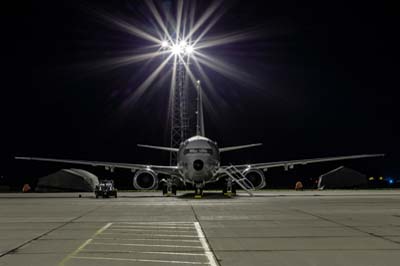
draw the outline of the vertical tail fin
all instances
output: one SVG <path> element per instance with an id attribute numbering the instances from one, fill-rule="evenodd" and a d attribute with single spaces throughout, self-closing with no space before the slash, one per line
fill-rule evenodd
<path id="1" fill-rule="evenodd" d="M 196 134 L 199 136 L 205 136 L 204 121 L 203 111 L 202 98 L 202 93 L 200 80 L 198 80 L 197 83 L 196 88 L 197 86 L 197 109 L 196 113 L 197 119 L 196 130 Z"/>

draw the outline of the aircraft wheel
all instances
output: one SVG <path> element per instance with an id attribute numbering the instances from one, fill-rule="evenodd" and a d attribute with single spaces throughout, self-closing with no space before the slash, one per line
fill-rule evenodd
<path id="1" fill-rule="evenodd" d="M 164 184 L 162 186 L 162 191 L 164 196 L 167 195 L 168 191 L 167 186 L 168 185 Z"/>
<path id="2" fill-rule="evenodd" d="M 222 193 L 224 194 L 222 195 L 226 195 L 227 193 L 227 186 L 228 185 L 224 184 Z"/>
<path id="3" fill-rule="evenodd" d="M 232 184 L 232 190 L 231 188 L 232 195 L 236 195 L 236 185 Z"/>
<path id="4" fill-rule="evenodd" d="M 200 188 L 196 187 L 195 192 L 195 198 L 202 198 L 203 194 L 203 188 Z"/>

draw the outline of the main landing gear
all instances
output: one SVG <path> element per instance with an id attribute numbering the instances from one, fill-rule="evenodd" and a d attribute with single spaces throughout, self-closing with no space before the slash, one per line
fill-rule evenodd
<path id="1" fill-rule="evenodd" d="M 224 183 L 223 191 L 223 195 L 229 197 L 236 196 L 236 186 L 231 178 L 228 178 L 225 184 Z"/>
<path id="2" fill-rule="evenodd" d="M 172 196 L 172 195 L 176 196 L 177 192 L 177 185 L 173 183 L 171 179 L 166 179 L 168 180 L 162 180 L 165 182 L 162 182 L 162 188 L 163 196 Z"/>

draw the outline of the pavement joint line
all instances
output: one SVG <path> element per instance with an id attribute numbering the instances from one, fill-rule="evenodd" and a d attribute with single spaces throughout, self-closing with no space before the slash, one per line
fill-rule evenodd
<path id="1" fill-rule="evenodd" d="M 370 249 L 366 248 L 356 249 L 343 249 L 332 248 L 328 249 L 266 249 L 238 250 L 234 250 L 228 249 L 230 250 L 220 249 L 216 252 L 234 253 L 241 252 L 256 252 L 260 253 L 265 252 L 292 252 L 296 251 L 317 252 L 339 252 L 337 251 L 346 252 L 363 251 L 367 252 L 374 251 L 400 251 L 400 248 L 374 248 Z M 195 251 L 191 251 L 192 253 L 185 253 L 163 252 L 158 252 L 142 251 L 144 252 L 136 251 L 121 251 L 99 250 L 93 250 L 84 249 L 80 253 L 112 253 L 118 254 L 133 253 L 138 253 L 159 254 L 157 253 L 164 254 L 179 255 L 206 256 L 206 253 L 193 253 Z M 18 254 L 27 254 L 31 255 L 36 254 L 34 255 L 41 254 L 56 254 L 53 252 L 22 252 Z"/>
<path id="2" fill-rule="evenodd" d="M 309 215 L 315 217 L 319 218 L 319 219 L 333 223 L 350 229 L 366 234 L 370 236 L 384 240 L 395 244 L 400 245 L 400 241 L 396 241 L 384 236 L 375 234 L 367 231 L 365 231 L 355 226 L 345 224 L 345 223 L 338 222 L 321 216 L 307 212 L 302 210 L 297 209 L 293 209 L 296 210 L 298 212 Z"/>
<path id="3" fill-rule="evenodd" d="M 100 207 L 95 207 L 87 212 L 64 223 L 49 230 L 42 234 L 24 242 L 16 247 L 2 253 L 0 253 L 0 258 L 4 256 L 9 254 L 14 253 L 21 248 L 53 232 L 67 225 L 72 223 L 82 217 L 94 211 Z"/>
<path id="4" fill-rule="evenodd" d="M 245 250 L 247 249 L 236 250 L 228 249 L 230 250 L 220 249 L 216 251 L 219 252 L 227 252 L 231 253 L 244 252 L 275 252 L 304 252 L 302 251 L 309 252 L 339 252 L 337 251 L 344 252 L 365 251 L 365 252 L 376 251 L 399 251 L 400 249 L 400 248 L 396 249 L 397 248 L 384 248 L 376 249 L 378 248 L 368 249 L 364 248 L 358 249 L 353 249 L 355 248 L 349 249 L 348 248 L 342 249 L 337 248 L 321 249 L 304 249 L 298 248 L 300 249 L 257 249 Z"/>
<path id="5" fill-rule="evenodd" d="M 199 222 L 198 216 L 194 209 L 193 205 L 190 205 L 191 208 L 194 216 L 196 220 L 194 223 L 197 232 L 199 236 L 199 238 L 205 250 L 206 255 L 209 260 L 211 266 L 216 266 L 220 265 L 215 255 L 213 250 L 210 247 L 208 240 L 203 231 Z"/>
<path id="6" fill-rule="evenodd" d="M 217 266 L 218 264 L 215 257 L 213 252 L 210 249 L 206 238 L 203 232 L 199 222 L 195 222 L 196 229 L 199 235 L 199 238 L 203 247 L 205 251 L 205 253 L 209 261 L 211 266 Z"/>
<path id="7" fill-rule="evenodd" d="M 125 243 L 116 243 L 98 242 L 92 242 L 89 244 L 94 245 L 101 245 L 120 246 L 134 246 L 153 247 L 163 247 L 182 248 L 188 248 L 201 249 L 204 247 L 202 246 L 189 246 L 171 245 L 152 244 L 143 244 Z"/>
<path id="8" fill-rule="evenodd" d="M 86 240 L 86 241 L 75 250 L 71 253 L 66 256 L 58 265 L 59 266 L 64 266 L 67 261 L 68 261 L 75 256 L 89 244 L 91 243 L 96 236 L 100 234 L 113 224 L 112 223 L 108 223 L 95 232 L 91 238 Z"/>
<path id="9" fill-rule="evenodd" d="M 98 257 L 89 257 L 79 256 L 75 256 L 71 258 L 77 259 L 96 260 L 101 260 L 120 261 L 140 262 L 148 262 L 161 263 L 180 264 L 200 265 L 211 265 L 208 263 L 198 262 L 178 261 L 158 260 L 142 259 L 138 259 L 118 258 Z"/>
<path id="10" fill-rule="evenodd" d="M 328 235 L 326 236 L 219 236 L 207 237 L 210 239 L 260 239 L 304 239 L 325 238 L 368 238 L 371 236 L 365 235 L 361 236 L 357 236 L 353 235 L 354 236 L 340 235 L 334 235 L 330 236 Z M 397 237 L 396 235 L 394 236 L 391 235 L 387 237 Z"/>

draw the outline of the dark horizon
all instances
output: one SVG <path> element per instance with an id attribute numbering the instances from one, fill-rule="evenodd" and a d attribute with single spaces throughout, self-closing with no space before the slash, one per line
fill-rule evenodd
<path id="1" fill-rule="evenodd" d="M 210 88 L 204 87 L 204 93 L 210 99 L 204 107 L 206 135 L 221 146 L 239 145 L 260 142 L 264 143 L 263 147 L 223 154 L 222 164 L 235 163 L 261 162 L 372 153 L 386 153 L 386 158 L 368 159 L 297 167 L 294 171 L 286 173 L 281 169 L 265 173 L 275 176 L 274 181 L 289 185 L 296 178 L 314 178 L 342 165 L 355 169 L 367 175 L 400 178 L 400 130 L 398 112 L 397 51 L 398 47 L 395 8 L 387 3 L 321 3 L 317 1 L 283 1 L 268 3 L 257 1 L 229 1 L 229 8 L 213 28 L 210 35 L 255 28 L 259 34 L 257 39 L 227 45 L 208 50 L 210 54 L 222 59 L 254 77 L 258 88 L 245 86 L 208 69 L 207 74 L 217 91 L 213 93 Z M 149 63 L 135 64 L 100 72 L 91 65 L 98 60 L 120 55 L 122 51 L 140 49 L 144 42 L 127 33 L 112 27 L 90 12 L 95 8 L 128 20 L 139 21 L 147 15 L 143 1 L 94 1 L 47 1 L 31 2 L 28 16 L 11 14 L 5 42 L 7 74 L 2 93 L 3 124 L 0 174 L 11 184 L 22 183 L 65 166 L 16 161 L 13 156 L 27 156 L 135 163 L 168 164 L 169 153 L 137 148 L 136 143 L 169 146 L 169 130 L 167 122 L 169 80 L 158 80 L 136 104 L 123 108 L 124 101 L 152 71 L 160 63 L 157 58 Z M 200 1 L 198 11 L 204 11 L 210 1 Z M 120 172 L 124 179 L 132 174 Z M 98 169 L 92 172 L 107 175 Z"/>

